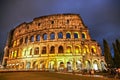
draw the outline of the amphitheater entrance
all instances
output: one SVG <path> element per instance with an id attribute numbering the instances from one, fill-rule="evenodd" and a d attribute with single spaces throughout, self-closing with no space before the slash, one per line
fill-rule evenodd
<path id="1" fill-rule="evenodd" d="M 79 59 L 76 63 L 76 66 L 77 70 L 81 70 L 82 68 L 82 63 Z"/>
<path id="2" fill-rule="evenodd" d="M 98 66 L 97 61 L 94 61 L 93 64 L 93 68 L 94 70 L 98 70 Z"/>
<path id="3" fill-rule="evenodd" d="M 86 64 L 86 69 L 89 70 L 91 69 L 91 66 L 90 61 L 86 61 L 85 66 Z"/>
<path id="4" fill-rule="evenodd" d="M 40 70 L 45 70 L 45 66 L 44 61 L 40 61 Z"/>
<path id="5" fill-rule="evenodd" d="M 38 68 L 38 66 L 37 61 L 34 61 L 33 64 L 33 69 L 37 70 Z"/>
<path id="6" fill-rule="evenodd" d="M 54 61 L 50 61 L 48 65 L 49 70 L 54 70 L 54 64 L 55 62 Z"/>
<path id="7" fill-rule="evenodd" d="M 27 62 L 26 65 L 26 69 L 30 69 L 30 67 L 31 63 L 29 62 Z"/>
<path id="8" fill-rule="evenodd" d="M 72 71 L 72 66 L 71 62 L 67 62 L 67 70 L 68 72 Z"/>
<path id="9" fill-rule="evenodd" d="M 59 65 L 59 71 L 64 71 L 64 69 L 65 67 L 63 62 L 60 62 Z"/>

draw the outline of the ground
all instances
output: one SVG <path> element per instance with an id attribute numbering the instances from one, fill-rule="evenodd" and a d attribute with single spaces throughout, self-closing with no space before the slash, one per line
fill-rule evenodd
<path id="1" fill-rule="evenodd" d="M 3 73 L 4 72 L 0 73 L 0 80 L 116 80 L 118 79 L 114 79 L 108 78 L 110 79 L 103 77 L 98 77 L 88 76 L 84 76 L 73 74 L 66 74 L 62 73 L 48 72 L 5 72 Z"/>

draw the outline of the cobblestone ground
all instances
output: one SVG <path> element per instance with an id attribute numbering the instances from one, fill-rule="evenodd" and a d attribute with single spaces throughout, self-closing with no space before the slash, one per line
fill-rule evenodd
<path id="1" fill-rule="evenodd" d="M 106 78 L 101 76 L 95 75 L 84 75 L 84 76 L 80 74 L 65 73 L 61 73 L 49 72 L 3 72 L 5 73 L 0 73 L 0 80 L 116 80 L 118 79 Z"/>

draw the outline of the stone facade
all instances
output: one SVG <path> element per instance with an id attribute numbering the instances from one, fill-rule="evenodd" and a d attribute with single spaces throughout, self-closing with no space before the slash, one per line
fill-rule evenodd
<path id="1" fill-rule="evenodd" d="M 51 70 L 68 70 L 66 71 L 73 70 L 80 70 L 85 69 L 89 70 L 92 69 L 99 70 L 103 70 L 105 62 L 104 63 L 104 58 L 105 57 L 101 56 L 101 49 L 98 43 L 94 40 L 92 40 L 89 34 L 88 28 L 85 26 L 81 18 L 78 14 L 55 14 L 57 15 L 52 15 L 44 16 L 37 18 L 33 19 L 33 21 L 29 23 L 23 23 L 18 26 L 10 32 L 8 40 L 6 46 L 4 50 L 4 57 L 3 64 L 6 68 L 13 69 L 33 69 L 46 70 L 44 69 Z"/>

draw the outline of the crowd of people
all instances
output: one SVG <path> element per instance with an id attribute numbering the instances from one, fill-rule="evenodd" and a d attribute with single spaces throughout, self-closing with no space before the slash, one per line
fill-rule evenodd
<path id="1" fill-rule="evenodd" d="M 120 68 L 115 68 L 111 70 L 111 74 L 114 75 L 114 78 L 120 78 Z"/>

